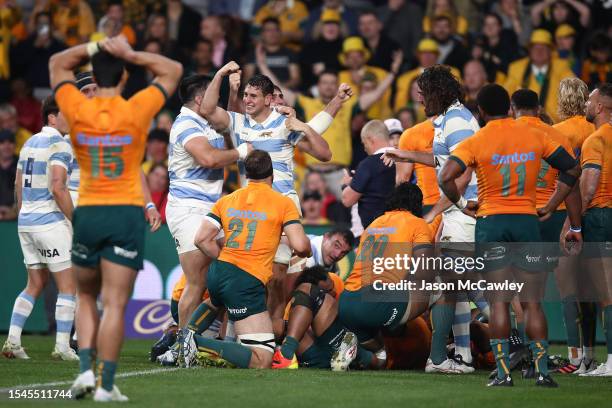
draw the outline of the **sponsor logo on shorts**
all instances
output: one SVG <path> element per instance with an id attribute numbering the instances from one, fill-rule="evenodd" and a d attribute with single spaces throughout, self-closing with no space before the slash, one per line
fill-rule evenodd
<path id="1" fill-rule="evenodd" d="M 130 251 L 120 247 L 114 245 L 113 249 L 115 254 L 122 257 L 130 259 L 135 259 L 138 255 L 138 251 Z"/>
<path id="2" fill-rule="evenodd" d="M 384 325 L 384 326 L 388 326 L 394 321 L 398 314 L 398 310 L 397 308 L 393 308 L 393 312 L 391 316 L 388 320 Z"/>
<path id="3" fill-rule="evenodd" d="M 50 249 L 38 248 L 38 250 L 41 256 L 46 258 L 50 258 L 58 256 L 60 256 L 59 251 L 56 249 Z"/>
<path id="4" fill-rule="evenodd" d="M 73 245 L 72 251 L 72 255 L 82 259 L 87 259 L 88 249 L 85 245 L 77 243 Z"/>
<path id="5" fill-rule="evenodd" d="M 529 263 L 537 263 L 541 262 L 541 256 L 536 256 L 527 254 L 525 257 L 526 261 Z"/>
<path id="6" fill-rule="evenodd" d="M 489 249 L 484 252 L 483 257 L 485 260 L 490 261 L 502 259 L 505 257 L 506 249 L 502 246 L 497 246 L 499 247 L 494 247 Z"/>
<path id="7" fill-rule="evenodd" d="M 247 313 L 248 308 L 246 307 L 242 307 L 244 308 L 229 308 L 227 309 L 230 314 L 235 315 L 239 315 Z"/>

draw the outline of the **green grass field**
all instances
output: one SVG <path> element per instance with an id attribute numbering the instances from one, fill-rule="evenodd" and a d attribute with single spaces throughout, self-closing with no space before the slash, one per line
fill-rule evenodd
<path id="1" fill-rule="evenodd" d="M 122 378 L 118 378 L 117 385 L 130 398 L 129 407 L 153 407 L 200 406 L 252 408 L 293 407 L 431 407 L 536 407 L 548 406 L 563 407 L 589 406 L 602 407 L 609 406 L 612 399 L 612 378 L 579 378 L 568 375 L 555 375 L 561 387 L 557 390 L 536 388 L 531 380 L 522 380 L 518 374 L 514 375 L 515 387 L 511 389 L 489 389 L 484 386 L 487 380 L 487 371 L 465 376 L 428 375 L 420 371 L 353 372 L 339 373 L 317 370 L 278 371 L 274 370 L 238 370 L 205 368 L 183 369 L 163 369 L 147 360 L 151 341 L 132 340 L 125 343 L 118 371 Z M 78 363 L 53 361 L 50 357 L 54 337 L 28 336 L 22 341 L 32 359 L 27 361 L 0 359 L 0 406 L 90 406 L 91 400 L 77 402 L 64 400 L 10 400 L 8 389 L 35 383 L 34 389 L 67 389 L 78 370 Z M 598 347 L 600 362 L 605 348 Z M 558 346 L 551 351 L 561 354 L 563 349 Z M 63 382 L 58 385 L 44 385 L 52 382 Z"/>

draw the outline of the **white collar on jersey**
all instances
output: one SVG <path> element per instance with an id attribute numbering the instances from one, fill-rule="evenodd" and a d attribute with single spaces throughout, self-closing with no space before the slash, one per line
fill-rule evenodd
<path id="1" fill-rule="evenodd" d="M 185 106 L 182 106 L 180 110 L 180 114 L 182 114 L 190 116 L 195 117 L 203 121 L 205 122 L 203 123 L 208 123 L 207 120 L 200 115 L 196 112 Z"/>
<path id="2" fill-rule="evenodd" d="M 254 127 L 257 125 L 264 127 L 268 124 L 277 119 L 282 114 L 277 111 L 274 109 L 272 109 L 271 112 L 265 120 L 261 123 L 256 122 L 250 115 L 246 114 L 245 115 L 246 118 L 249 124 L 249 126 Z"/>
<path id="3" fill-rule="evenodd" d="M 435 125 L 439 126 L 444 120 L 444 116 L 449 112 L 452 110 L 457 109 L 461 109 L 463 106 L 460 101 L 456 100 L 458 101 L 453 102 L 442 114 L 437 116 L 433 121 L 434 125 Z"/>
<path id="4" fill-rule="evenodd" d="M 42 133 L 49 136 L 58 136 L 62 137 L 62 135 L 57 129 L 50 126 L 43 126 L 41 130 L 41 134 Z"/>

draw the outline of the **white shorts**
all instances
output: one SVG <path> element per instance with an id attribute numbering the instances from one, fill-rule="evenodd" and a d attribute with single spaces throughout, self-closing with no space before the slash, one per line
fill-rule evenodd
<path id="1" fill-rule="evenodd" d="M 475 230 L 476 220 L 457 209 L 452 209 L 443 213 L 443 225 L 439 243 L 475 243 Z"/>
<path id="2" fill-rule="evenodd" d="M 173 206 L 167 203 L 166 210 L 166 218 L 169 229 L 174 239 L 178 254 L 186 253 L 191 251 L 198 250 L 194 243 L 195 237 L 203 221 L 212 208 L 212 202 L 208 207 L 199 207 Z M 222 229 L 217 236 L 216 239 L 222 238 L 224 235 Z"/>
<path id="3" fill-rule="evenodd" d="M 274 263 L 277 263 L 285 265 L 289 265 L 292 255 L 292 251 L 290 247 L 286 244 L 280 243 L 274 258 Z M 301 210 L 301 206 L 299 200 L 298 194 L 292 192 L 285 195 L 293 201 L 297 208 L 300 218 L 302 215 Z"/>
<path id="4" fill-rule="evenodd" d="M 26 267 L 32 269 L 40 269 L 47 268 L 52 272 L 57 272 L 71 267 L 71 252 L 73 232 L 72 227 L 69 221 L 65 220 L 54 225 L 49 230 L 35 232 L 23 231 L 18 232 L 19 237 Z"/>

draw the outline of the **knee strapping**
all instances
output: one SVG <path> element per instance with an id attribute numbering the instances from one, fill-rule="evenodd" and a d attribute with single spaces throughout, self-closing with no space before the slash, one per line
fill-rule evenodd
<path id="1" fill-rule="evenodd" d="M 311 310 L 314 316 L 317 314 L 325 299 L 326 292 L 321 289 L 316 285 L 312 285 L 308 294 L 307 294 L 302 291 L 298 290 L 294 291 L 292 295 L 293 299 L 291 307 L 299 306 L 303 306 Z"/>

